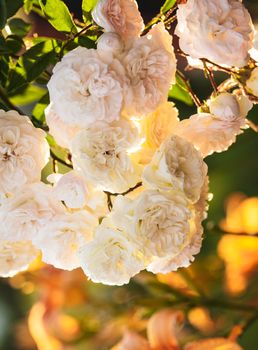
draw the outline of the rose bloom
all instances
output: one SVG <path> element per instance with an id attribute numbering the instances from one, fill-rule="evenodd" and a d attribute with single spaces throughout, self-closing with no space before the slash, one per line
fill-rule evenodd
<path id="1" fill-rule="evenodd" d="M 176 62 L 172 44 L 172 38 L 165 28 L 163 22 L 156 25 L 144 36 L 134 40 L 129 46 L 121 59 L 130 82 L 125 92 L 125 109 L 129 115 L 142 116 L 151 113 L 162 103 L 167 102 L 167 95 L 171 84 L 175 82 Z"/>
<path id="2" fill-rule="evenodd" d="M 134 238 L 144 255 L 147 263 L 153 260 L 154 257 L 166 257 L 169 255 L 177 255 L 184 247 L 187 243 L 190 232 L 190 221 L 192 217 L 192 213 L 187 200 L 182 192 L 175 192 L 166 193 L 153 190 L 144 190 L 135 200 L 131 200 L 122 196 L 118 196 L 114 203 L 113 210 L 111 214 L 111 218 L 115 226 L 122 230 L 124 230 Z"/>
<path id="3" fill-rule="evenodd" d="M 1 165 L 0 178 L 0 196 L 12 193 L 20 189 L 21 186 L 25 184 L 39 181 L 41 177 L 41 171 L 48 161 L 49 155 L 49 148 L 46 140 L 45 139 L 45 132 L 40 129 L 35 128 L 27 116 L 20 115 L 15 111 L 6 112 L 0 109 L 0 161 Z"/>
<path id="4" fill-rule="evenodd" d="M 4 200 L 0 208 L 0 219 L 1 223 L 0 236 L 0 240 L 4 240 L 12 242 L 27 240 L 31 240 L 38 232 L 39 228 L 43 226 L 58 214 L 64 213 L 65 209 L 61 202 L 57 201 L 52 192 L 52 188 L 42 183 L 33 183 L 35 184 L 26 185 L 20 188 L 20 190 L 13 196 Z"/>
<path id="5" fill-rule="evenodd" d="M 252 104 L 246 96 L 239 96 L 227 93 L 222 93 L 217 97 L 208 102 L 211 113 L 199 113 L 192 116 L 188 119 L 182 120 L 176 127 L 174 133 L 184 138 L 193 143 L 198 150 L 202 153 L 203 157 L 205 157 L 215 152 L 221 152 L 227 150 L 229 146 L 233 144 L 236 140 L 236 136 L 242 133 L 242 130 L 245 126 L 245 118 L 252 106 Z"/>
<path id="6" fill-rule="evenodd" d="M 249 78 L 246 82 L 246 87 L 248 91 L 249 92 L 253 95 L 257 97 L 258 97 L 258 68 L 257 66 L 254 70 L 253 69 Z"/>
<path id="7" fill-rule="evenodd" d="M 97 43 L 97 49 L 100 56 L 102 55 L 107 58 L 109 54 L 110 55 L 110 59 L 111 61 L 113 57 L 119 57 L 120 54 L 122 54 L 125 45 L 118 34 L 114 33 L 104 33 L 98 38 Z"/>
<path id="8" fill-rule="evenodd" d="M 92 237 L 93 229 L 98 225 L 98 221 L 96 217 L 88 211 L 85 210 L 72 213 L 67 212 L 64 214 L 54 216 L 50 221 L 46 222 L 44 226 L 40 228 L 38 234 L 34 236 L 33 243 L 42 253 L 42 261 L 61 269 L 72 270 L 79 267 L 80 263 L 77 254 L 79 248 L 89 241 Z"/>
<path id="9" fill-rule="evenodd" d="M 92 17 L 97 24 L 102 27 L 108 32 L 116 32 L 125 40 L 140 36 L 140 35 L 144 28 L 144 23 L 138 8 L 137 2 L 134 0 L 99 0 L 96 5 L 92 13 Z"/>
<path id="10" fill-rule="evenodd" d="M 88 194 L 88 190 L 85 182 L 83 178 L 79 174 L 74 171 L 71 171 L 63 175 L 61 174 L 52 174 L 48 177 L 48 181 L 52 182 L 54 183 L 53 194 L 58 200 L 63 201 L 68 208 L 75 209 L 83 208 L 87 203 Z"/>
<path id="11" fill-rule="evenodd" d="M 141 147 L 137 153 L 139 163 L 145 165 L 150 162 L 152 157 L 156 150 L 162 143 L 166 139 L 171 136 L 175 128 L 179 121 L 178 116 L 178 111 L 172 102 L 165 102 L 158 107 L 153 113 L 151 113 L 136 121 L 139 125 L 140 133 L 143 141 Z"/>
<path id="12" fill-rule="evenodd" d="M 201 192 L 207 173 L 207 165 L 204 163 L 201 155 L 191 143 L 180 137 L 176 136 L 172 136 L 164 142 L 160 148 L 156 152 L 149 165 L 146 166 L 143 172 L 143 182 L 147 187 L 168 191 L 172 189 L 183 191 L 189 200 L 196 202 L 200 197 Z"/>
<path id="13" fill-rule="evenodd" d="M 247 64 L 249 57 L 248 51 L 252 48 L 254 33 L 254 28 L 249 14 L 240 0 L 188 0 L 186 3 L 178 5 L 177 17 L 178 23 L 175 33 L 179 36 L 179 44 L 182 50 L 193 58 L 206 58 L 215 63 L 223 65 L 242 67 Z"/>
<path id="14" fill-rule="evenodd" d="M 3 241 L 2 242 L 0 238 L 0 277 L 11 277 L 22 271 L 27 270 L 31 262 L 35 260 L 39 253 L 39 251 L 34 247 L 30 241 L 21 241 L 15 242 Z"/>
<path id="15" fill-rule="evenodd" d="M 49 133 L 52 135 L 59 146 L 69 149 L 72 138 L 81 130 L 78 126 L 74 126 L 67 123 L 60 118 L 56 113 L 55 108 L 53 103 L 49 103 L 51 104 L 45 109 L 45 112 L 46 122 L 49 128 Z"/>
<path id="16" fill-rule="evenodd" d="M 184 244 L 178 250 L 176 254 L 172 251 L 163 257 L 154 257 L 153 261 L 147 266 L 147 270 L 156 274 L 159 273 L 165 274 L 170 272 L 175 271 L 180 267 L 188 267 L 194 259 L 194 256 L 198 254 L 201 248 L 203 236 L 203 231 L 202 222 L 207 216 L 207 212 L 208 208 L 207 201 L 211 198 L 208 194 L 208 179 L 207 177 L 203 186 L 200 198 L 197 203 L 188 207 L 191 212 L 191 217 L 189 221 L 189 232 L 184 232 L 185 236 L 185 240 Z"/>
<path id="17" fill-rule="evenodd" d="M 66 54 L 63 58 L 53 69 L 53 74 L 48 84 L 50 99 L 54 104 L 55 110 L 58 116 L 64 123 L 77 127 L 86 127 L 100 120 L 108 122 L 119 119 L 122 106 L 123 94 L 123 89 L 124 69 L 117 59 L 110 60 L 110 55 L 99 55 L 98 50 L 79 47 Z"/>
<path id="18" fill-rule="evenodd" d="M 129 121 L 121 120 L 120 122 L 112 125 L 103 124 L 99 124 L 87 129 L 82 130 L 74 139 L 72 143 L 72 147 L 73 163 L 76 170 L 84 176 L 86 180 L 91 182 L 99 188 L 103 190 L 120 193 L 125 191 L 129 188 L 134 186 L 140 179 L 139 173 L 136 165 L 131 161 L 129 153 L 130 149 L 134 146 L 138 137 L 138 131 Z"/>
<path id="19" fill-rule="evenodd" d="M 106 284 L 107 285 L 122 285 L 128 283 L 131 277 L 132 277 L 141 271 L 144 267 L 143 261 L 139 256 L 134 242 L 131 241 L 130 236 L 110 225 L 108 221 L 104 220 L 98 227 L 93 240 L 81 248 L 79 252 L 79 256 L 82 268 L 85 273 L 93 282 Z"/>

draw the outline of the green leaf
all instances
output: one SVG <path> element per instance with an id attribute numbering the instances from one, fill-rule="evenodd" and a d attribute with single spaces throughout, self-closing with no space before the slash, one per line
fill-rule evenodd
<path id="1" fill-rule="evenodd" d="M 38 0 L 24 0 L 24 11 L 28 14 L 30 13 L 33 8 L 33 5 L 37 5 L 39 4 Z"/>
<path id="2" fill-rule="evenodd" d="M 44 94 L 45 96 L 46 90 L 47 89 L 44 89 L 35 85 L 30 84 L 23 92 L 22 92 L 18 94 L 13 96 L 13 97 L 9 95 L 11 101 L 14 105 L 23 106 L 30 104 L 41 99 Z"/>
<path id="3" fill-rule="evenodd" d="M 31 24 L 27 23 L 21 19 L 19 18 L 13 18 L 8 21 L 8 24 L 12 33 L 16 35 L 21 37 L 25 37 L 27 35 L 31 28 Z"/>
<path id="4" fill-rule="evenodd" d="M 75 24 L 69 11 L 69 10 L 63 1 L 59 0 L 39 0 L 40 5 L 43 12 L 53 27 L 59 31 L 66 33 L 76 33 L 77 29 Z"/>
<path id="5" fill-rule="evenodd" d="M 161 8 L 161 13 L 163 14 L 170 10 L 175 4 L 176 2 L 176 0 L 166 0 L 162 7 Z"/>
<path id="6" fill-rule="evenodd" d="M 1 66 L 0 73 L 0 85 L 3 87 L 5 87 L 8 77 L 9 70 L 10 60 L 9 56 L 1 56 L 0 59 L 0 68 Z"/>
<path id="7" fill-rule="evenodd" d="M 181 87 L 180 85 L 176 84 L 175 85 L 174 84 L 170 90 L 168 95 L 169 99 L 175 99 L 180 101 L 186 104 L 187 105 L 192 106 L 193 104 L 193 102 L 188 92 Z"/>
<path id="8" fill-rule="evenodd" d="M 42 123 L 43 123 L 45 119 L 45 115 L 44 112 L 49 103 L 49 92 L 45 93 L 39 101 L 34 108 L 32 112 L 33 117 Z"/>
<path id="9" fill-rule="evenodd" d="M 6 4 L 7 14 L 7 18 L 14 16 L 19 9 L 23 6 L 23 0 L 5 0 Z"/>
<path id="10" fill-rule="evenodd" d="M 15 93 L 22 88 L 26 88 L 27 84 L 37 79 L 47 68 L 50 64 L 54 64 L 57 60 L 56 51 L 56 40 L 47 39 L 47 40 L 40 42 L 32 47 L 21 56 L 17 62 L 16 67 L 11 70 L 8 87 L 8 93 Z"/>
<path id="11" fill-rule="evenodd" d="M 92 19 L 91 13 L 94 8 L 95 7 L 98 0 L 83 0 L 82 3 L 82 7 L 83 19 L 85 23 L 90 23 Z"/>
<path id="12" fill-rule="evenodd" d="M 0 0 L 0 29 L 4 28 L 5 24 L 6 24 L 7 16 L 7 11 L 6 4 L 5 0 Z"/>
<path id="13" fill-rule="evenodd" d="M 5 39 L 0 36 L 0 54 L 15 54 L 19 52 L 24 46 L 24 44 L 23 40 L 19 37 L 15 35 L 10 35 Z"/>

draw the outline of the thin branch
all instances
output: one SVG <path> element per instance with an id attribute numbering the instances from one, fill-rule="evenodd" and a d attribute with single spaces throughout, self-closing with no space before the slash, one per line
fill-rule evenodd
<path id="1" fill-rule="evenodd" d="M 67 162 L 59 157 L 51 150 L 50 149 L 50 154 L 52 158 L 52 159 L 61 164 L 65 165 L 65 166 L 70 168 L 73 169 L 73 168 L 72 164 L 67 163 Z"/>
<path id="2" fill-rule="evenodd" d="M 250 128 L 257 133 L 258 133 L 258 125 L 254 124 L 251 120 L 247 119 L 246 120 L 246 121 Z"/>
<path id="3" fill-rule="evenodd" d="M 142 186 L 142 182 L 138 182 L 140 183 L 137 183 L 134 187 L 130 188 L 126 191 L 121 193 L 113 193 L 106 191 L 103 192 L 107 195 L 107 201 L 108 209 L 111 211 L 113 207 L 112 201 L 112 197 L 114 196 L 118 196 L 120 195 L 124 196 L 130 193 L 131 192 L 132 192 L 136 189 Z"/>
<path id="4" fill-rule="evenodd" d="M 178 69 L 177 73 L 181 79 L 182 80 L 183 80 L 187 89 L 187 90 L 191 97 L 197 107 L 203 106 L 202 105 L 202 104 L 200 100 L 196 94 L 194 92 L 191 87 L 189 82 L 187 78 L 185 78 L 185 77 Z"/>
<path id="5" fill-rule="evenodd" d="M 210 81 L 211 84 L 215 93 L 219 92 L 218 91 L 218 87 L 216 83 L 214 78 L 213 71 L 209 68 L 207 64 L 206 59 L 201 59 L 203 63 L 204 69 L 204 73 L 205 71 L 206 75 Z"/>
<path id="6" fill-rule="evenodd" d="M 93 27 L 93 24 L 89 24 L 89 25 L 83 28 L 78 32 L 75 34 L 69 39 L 65 42 L 60 51 L 59 55 L 59 59 L 61 59 L 63 57 L 64 49 L 73 41 L 78 37 L 81 35 L 86 33 L 89 29 Z"/>

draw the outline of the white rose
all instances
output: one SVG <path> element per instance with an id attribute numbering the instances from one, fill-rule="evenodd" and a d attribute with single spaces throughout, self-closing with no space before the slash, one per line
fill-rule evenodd
<path id="1" fill-rule="evenodd" d="M 120 113 L 122 107 L 124 70 L 118 59 L 112 59 L 111 64 L 109 55 L 107 55 L 107 62 L 105 62 L 104 55 L 100 56 L 97 50 L 79 47 L 64 56 L 61 62 L 56 65 L 53 70 L 53 74 L 48 84 L 50 99 L 54 104 L 56 112 L 59 117 L 65 124 L 69 124 L 76 127 L 86 127 L 100 120 L 108 122 L 119 119 Z"/>
<path id="2" fill-rule="evenodd" d="M 16 111 L 12 111 L 6 112 L 0 109 L 0 161 L 1 165 L 0 178 L 0 195 L 3 196 L 19 190 L 22 185 L 39 181 L 41 177 L 41 171 L 48 161 L 49 155 L 49 148 L 45 138 L 45 132 L 34 127 L 28 117 L 19 115 Z"/>
<path id="3" fill-rule="evenodd" d="M 249 111 L 252 107 L 252 103 L 247 97 L 242 95 L 240 96 L 225 92 L 220 94 L 214 98 L 211 99 L 208 103 L 210 109 L 210 113 L 222 121 L 226 123 L 231 124 L 240 121 L 241 127 L 244 123 L 244 119 Z"/>
<path id="4" fill-rule="evenodd" d="M 63 175 L 59 174 L 51 174 L 48 178 L 49 181 L 54 183 L 53 193 L 59 201 L 63 201 L 68 208 L 74 209 L 83 208 L 87 204 L 88 192 L 86 184 L 82 177 L 74 171 L 71 171 Z"/>
<path id="5" fill-rule="evenodd" d="M 209 113 L 202 113 L 196 114 L 178 123 L 174 131 L 175 134 L 180 136 L 193 143 L 198 150 L 202 153 L 203 157 L 205 157 L 215 152 L 221 152 L 227 150 L 229 146 L 233 144 L 236 140 L 236 136 L 242 133 L 242 129 L 245 128 L 245 118 L 248 112 L 252 108 L 252 104 L 246 96 L 242 96 L 222 94 L 209 103 L 211 106 L 211 110 L 218 115 L 214 115 Z M 238 101 L 238 107 L 234 102 Z"/>
<path id="6" fill-rule="evenodd" d="M 144 25 L 143 20 L 139 11 L 137 3 L 135 0 L 99 0 L 92 13 L 92 16 L 95 22 L 109 32 L 115 32 L 119 34 L 122 38 L 126 40 L 139 36 L 144 29 Z"/>
<path id="7" fill-rule="evenodd" d="M 72 147 L 73 163 L 76 170 L 84 175 L 85 179 L 91 182 L 101 189 L 112 192 L 123 192 L 132 187 L 139 181 L 140 177 L 136 165 L 131 161 L 129 153 L 131 148 L 135 145 L 135 141 L 138 137 L 137 130 L 129 121 L 121 120 L 119 123 L 110 125 L 104 124 L 99 124 L 87 129 L 82 130 L 74 139 L 72 143 Z"/>
<path id="8" fill-rule="evenodd" d="M 97 42 L 97 49 L 100 55 L 104 55 L 110 54 L 110 58 L 118 56 L 122 53 L 124 48 L 124 44 L 121 39 L 119 35 L 115 33 L 103 33 L 99 38 Z"/>
<path id="9" fill-rule="evenodd" d="M 146 261 L 151 261 L 153 257 L 165 257 L 168 255 L 177 255 L 185 246 L 188 241 L 188 237 L 190 233 L 190 221 L 192 214 L 187 200 L 183 193 L 173 191 L 166 193 L 153 190 L 145 190 L 134 200 L 130 200 L 122 196 L 118 196 L 115 200 L 113 210 L 111 213 L 111 219 L 115 226 L 129 233 L 133 237 L 144 254 Z"/>
<path id="10" fill-rule="evenodd" d="M 165 274 L 176 270 L 181 267 L 188 267 L 194 259 L 194 256 L 199 253 L 202 245 L 203 233 L 202 221 L 207 218 L 207 211 L 208 209 L 207 200 L 209 200 L 208 191 L 208 179 L 207 177 L 203 185 L 202 192 L 200 198 L 197 203 L 190 207 L 191 213 L 191 218 L 189 222 L 189 226 L 190 228 L 184 244 L 177 252 L 176 255 L 173 251 L 170 255 L 170 253 L 163 257 L 154 257 L 150 264 L 147 266 L 147 270 L 154 273 L 161 273 Z"/>
<path id="11" fill-rule="evenodd" d="M 127 75 L 131 83 L 125 91 L 125 107 L 129 115 L 142 116 L 151 113 L 162 103 L 166 102 L 169 89 L 171 85 L 175 80 L 176 64 L 176 60 L 173 49 L 172 42 L 172 38 L 165 28 L 163 23 L 159 23 L 152 28 L 146 35 L 133 41 L 122 58 L 122 62 L 126 70 Z"/>
<path id="12" fill-rule="evenodd" d="M 79 212 L 62 214 L 54 216 L 51 221 L 45 222 L 44 226 L 40 228 L 38 234 L 34 236 L 33 243 L 42 253 L 42 260 L 46 263 L 50 264 L 58 268 L 68 270 L 72 270 L 79 267 L 80 265 L 77 255 L 78 249 L 91 239 L 93 230 L 98 224 L 97 218 L 88 211 L 84 210 Z"/>
<path id="13" fill-rule="evenodd" d="M 180 137 L 176 136 L 172 136 L 163 143 L 159 150 L 156 151 L 150 164 L 146 166 L 143 172 L 143 182 L 147 187 L 168 191 L 172 189 L 177 190 L 182 190 L 185 194 L 192 202 L 196 202 L 199 198 L 204 181 L 207 174 L 207 165 L 204 163 L 201 155 L 191 143 Z"/>
<path id="14" fill-rule="evenodd" d="M 242 3 L 238 0 L 188 0 L 186 3 L 178 5 L 177 17 L 178 23 L 175 33 L 179 36 L 179 44 L 182 50 L 193 58 L 206 58 L 215 63 L 224 65 L 242 67 L 247 64 L 249 57 L 248 51 L 252 48 L 252 44 L 254 35 L 254 28 L 249 14 Z"/>
<path id="15" fill-rule="evenodd" d="M 31 240 L 37 233 L 39 228 L 43 226 L 56 215 L 64 212 L 64 206 L 53 197 L 52 188 L 42 183 L 33 183 L 35 184 L 26 185 L 20 188 L 20 190 L 14 196 L 4 200 L 0 208 L 0 220 L 1 224 L 0 235 L 0 241 L 2 240 L 14 242 L 16 241 Z"/>
<path id="16" fill-rule="evenodd" d="M 253 69 L 249 78 L 246 82 L 246 87 L 249 92 L 253 95 L 257 97 L 258 97 L 258 68 L 257 66 L 254 70 Z"/>
<path id="17" fill-rule="evenodd" d="M 38 255 L 39 251 L 32 245 L 30 241 L 11 242 L 7 241 L 0 241 L 0 277 L 11 277 L 20 272 L 27 270 L 31 262 L 35 260 Z"/>
<path id="18" fill-rule="evenodd" d="M 106 284 L 109 285 L 122 285 L 128 283 L 131 277 L 132 277 L 141 271 L 144 267 L 143 261 L 138 255 L 137 251 L 134 244 L 130 239 L 130 236 L 125 235 L 122 231 L 107 225 L 104 220 L 101 225 L 97 228 L 95 236 L 93 240 L 80 249 L 79 256 L 82 268 L 85 273 L 93 282 Z"/>
<path id="19" fill-rule="evenodd" d="M 58 145 L 65 148 L 70 148 L 70 143 L 72 139 L 80 130 L 79 126 L 74 126 L 67 123 L 59 117 L 56 113 L 53 103 L 49 103 L 51 104 L 45 109 L 45 112 L 46 122 L 49 128 L 49 132 L 54 138 Z"/>

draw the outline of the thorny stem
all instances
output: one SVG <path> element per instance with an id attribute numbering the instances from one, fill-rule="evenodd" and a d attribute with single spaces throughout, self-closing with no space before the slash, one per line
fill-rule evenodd
<path id="1" fill-rule="evenodd" d="M 163 21 L 165 25 L 168 24 L 172 23 L 176 18 L 176 15 L 173 16 L 173 17 L 169 18 L 172 14 L 177 8 L 177 4 L 175 4 L 170 10 L 165 13 L 165 14 L 161 12 L 154 17 L 145 27 L 143 34 L 146 34 L 151 27 L 155 24 L 161 21 Z M 173 19 L 171 22 L 169 21 L 173 18 Z M 166 23 L 167 22 L 169 23 Z"/>
<path id="2" fill-rule="evenodd" d="M 73 168 L 72 164 L 70 164 L 65 161 L 59 157 L 51 150 L 50 149 L 50 154 L 52 158 L 54 161 L 62 164 L 65 165 L 65 166 L 70 168 L 73 169 Z M 53 164 L 53 169 L 54 167 L 54 162 Z"/>
<path id="3" fill-rule="evenodd" d="M 132 192 L 136 189 L 142 186 L 142 182 L 138 182 L 140 183 L 137 183 L 134 187 L 130 188 L 126 191 L 121 193 L 113 193 L 106 191 L 103 192 L 107 195 L 107 202 L 109 210 L 111 211 L 113 206 L 112 201 L 112 196 L 116 196 L 120 195 L 124 196 L 130 193 L 131 192 Z"/>
<path id="4" fill-rule="evenodd" d="M 215 93 L 217 94 L 218 90 L 218 88 L 214 78 L 213 71 L 209 68 L 207 64 L 206 59 L 201 59 L 203 63 L 204 69 L 205 74 L 208 78 L 209 79 Z"/>
<path id="5" fill-rule="evenodd" d="M 202 106 L 202 104 L 200 100 L 197 95 L 196 95 L 192 89 L 188 80 L 189 79 L 186 79 L 184 75 L 178 70 L 177 73 L 181 80 L 183 80 L 187 89 L 187 90 L 189 93 L 196 106 L 198 107 Z"/>

